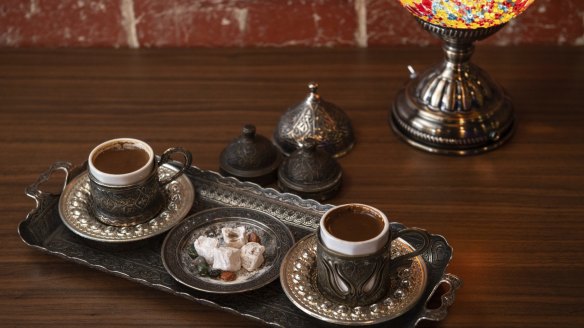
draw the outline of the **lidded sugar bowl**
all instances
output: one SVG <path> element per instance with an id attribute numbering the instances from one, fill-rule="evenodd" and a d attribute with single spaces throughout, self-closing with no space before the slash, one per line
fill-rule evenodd
<path id="1" fill-rule="evenodd" d="M 348 117 L 344 111 L 336 105 L 321 98 L 318 92 L 319 85 L 315 81 L 308 84 L 310 92 L 306 99 L 297 105 L 287 110 L 280 119 L 274 134 L 274 143 L 284 154 L 289 155 L 297 149 L 305 145 L 307 138 L 312 138 L 316 143 L 318 148 L 322 149 L 335 157 L 343 156 L 354 146 L 354 135 L 352 126 Z"/>
<path id="2" fill-rule="evenodd" d="M 243 126 L 241 135 L 235 139 L 224 149 L 220 155 L 220 172 L 225 175 L 237 177 L 241 180 L 254 182 L 260 184 L 269 184 L 275 181 L 277 177 L 277 170 L 282 160 L 282 156 L 276 147 L 265 137 L 256 133 L 256 126 L 249 124 Z"/>
<path id="3" fill-rule="evenodd" d="M 321 201 L 331 198 L 339 191 L 342 181 L 342 169 L 338 162 L 328 153 L 322 149 L 318 148 L 315 140 L 308 138 L 300 148 L 296 150 L 288 157 L 284 159 L 278 171 L 278 186 L 282 191 L 294 193 L 304 198 L 310 198 Z"/>

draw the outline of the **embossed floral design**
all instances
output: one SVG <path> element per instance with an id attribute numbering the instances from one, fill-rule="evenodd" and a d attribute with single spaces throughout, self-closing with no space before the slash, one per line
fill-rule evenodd
<path id="1" fill-rule="evenodd" d="M 409 267 L 401 269 L 392 281 L 392 291 L 387 293 L 387 296 L 376 303 L 366 306 L 351 306 L 325 297 L 317 284 L 318 277 L 316 265 L 317 259 L 317 241 L 316 235 L 312 234 L 299 241 L 292 247 L 283 263 L 281 272 L 282 286 L 285 292 L 292 302 L 310 315 L 332 323 L 343 324 L 368 324 L 385 322 L 401 315 L 413 307 L 422 295 L 428 276 L 428 272 L 421 259 L 417 258 L 411 262 Z M 412 251 L 411 246 L 400 240 L 392 240 L 391 257 L 394 258 Z"/>

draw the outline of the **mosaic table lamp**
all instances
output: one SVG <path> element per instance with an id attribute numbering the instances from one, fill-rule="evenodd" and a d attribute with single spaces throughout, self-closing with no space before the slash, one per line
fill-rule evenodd
<path id="1" fill-rule="evenodd" d="M 485 71 L 470 61 L 474 48 L 473 43 L 486 38 L 500 30 L 507 22 L 522 13 L 534 0 L 400 0 L 403 6 L 413 14 L 424 29 L 443 40 L 444 61 L 418 76 L 411 70 L 411 80 L 398 94 L 391 110 L 390 123 L 395 132 L 410 144 L 426 151 L 443 154 L 464 155 L 475 154 L 494 149 L 498 147 L 510 138 L 514 130 L 515 122 L 512 103 L 509 97 L 501 87 L 491 79 Z"/>

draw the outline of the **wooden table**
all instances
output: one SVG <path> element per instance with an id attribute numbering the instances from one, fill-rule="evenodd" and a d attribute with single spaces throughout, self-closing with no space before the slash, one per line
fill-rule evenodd
<path id="1" fill-rule="evenodd" d="M 35 205 L 22 191 L 54 161 L 84 162 L 92 146 L 113 137 L 130 136 L 149 141 L 158 153 L 176 144 L 192 150 L 197 167 L 217 170 L 219 153 L 247 122 L 256 124 L 259 133 L 270 137 L 282 112 L 305 97 L 307 81 L 316 80 L 321 84 L 321 96 L 344 108 L 354 123 L 357 141 L 355 149 L 339 160 L 346 174 L 342 191 L 331 203 L 363 202 L 378 207 L 395 220 L 445 236 L 454 248 L 454 259 L 448 271 L 461 277 L 465 282 L 441 327 L 584 327 L 584 99 L 584 48 L 491 48 L 478 46 L 474 59 L 507 89 L 513 97 L 519 124 L 515 137 L 502 148 L 484 155 L 462 158 L 433 155 L 418 151 L 400 141 L 387 125 L 388 108 L 407 77 L 406 64 L 421 70 L 440 59 L 439 48 L 345 49 L 106 50 L 0 50 L 0 140 L 1 144 L 0 233 L 0 326 L 114 326 L 118 325 L 161 326 L 254 326 L 258 323 L 241 318 L 38 252 L 26 246 L 17 235 L 16 226 Z M 62 176 L 45 187 L 57 189 Z"/>

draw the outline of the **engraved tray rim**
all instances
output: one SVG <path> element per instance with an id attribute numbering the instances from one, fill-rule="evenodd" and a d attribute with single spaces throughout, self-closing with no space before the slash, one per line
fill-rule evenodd
<path id="1" fill-rule="evenodd" d="M 69 181 L 86 169 L 82 166 L 76 167 L 67 162 L 55 162 L 32 184 L 26 188 L 25 193 L 36 201 L 36 205 L 18 225 L 18 233 L 25 244 L 33 248 L 88 267 L 117 276 L 209 306 L 273 326 L 293 326 L 297 327 L 334 326 L 329 323 L 313 318 L 293 306 L 296 312 L 289 308 L 293 303 L 289 301 L 281 288 L 279 281 L 275 281 L 263 288 L 247 293 L 238 294 L 236 303 L 214 295 L 191 290 L 177 282 L 164 270 L 164 276 L 152 278 L 128 266 L 119 268 L 112 266 L 109 260 L 119 260 L 122 264 L 124 260 L 117 257 L 118 253 L 105 249 L 93 248 L 63 225 L 61 219 L 55 210 L 59 202 L 59 195 L 49 194 L 41 191 L 39 187 L 54 171 L 61 170 L 66 172 L 65 182 Z M 296 240 L 314 231 L 318 223 L 316 218 L 334 205 L 324 205 L 309 199 L 304 199 L 292 194 L 279 192 L 272 188 L 265 188 L 253 183 L 240 181 L 232 177 L 224 177 L 214 171 L 204 170 L 191 166 L 185 173 L 194 185 L 197 194 L 191 210 L 187 216 L 197 212 L 201 206 L 209 208 L 232 206 L 234 202 L 243 207 L 264 211 L 283 221 L 293 232 Z M 456 292 L 462 284 L 461 279 L 446 272 L 452 256 L 452 249 L 444 237 L 431 233 L 431 249 L 422 255 L 429 271 L 429 279 L 419 304 L 403 315 L 390 321 L 400 327 L 414 327 L 422 320 L 440 321 L 446 317 L 448 308 L 454 303 Z M 64 250 L 47 243 L 53 242 L 58 231 L 64 234 L 64 229 L 76 238 L 82 240 L 57 240 L 57 242 L 68 242 L 81 249 Z M 446 284 L 451 288 L 441 296 L 442 304 L 438 309 L 427 309 L 424 302 L 432 296 L 441 284 Z M 266 305 L 262 293 L 267 293 L 276 300 Z M 406 227 L 401 224 L 392 222 L 392 230 L 399 231 Z M 246 301 L 255 302 L 254 307 L 248 308 L 239 306 Z M 109 261 L 100 262 L 89 255 L 101 255 Z M 282 296 L 288 302 L 284 304 L 273 304 Z M 156 273 L 156 268 L 151 266 L 147 268 Z M 416 241 L 405 238 L 410 244 Z M 158 236 L 144 241 L 154 241 Z M 80 251 L 89 251 L 88 256 Z"/>

